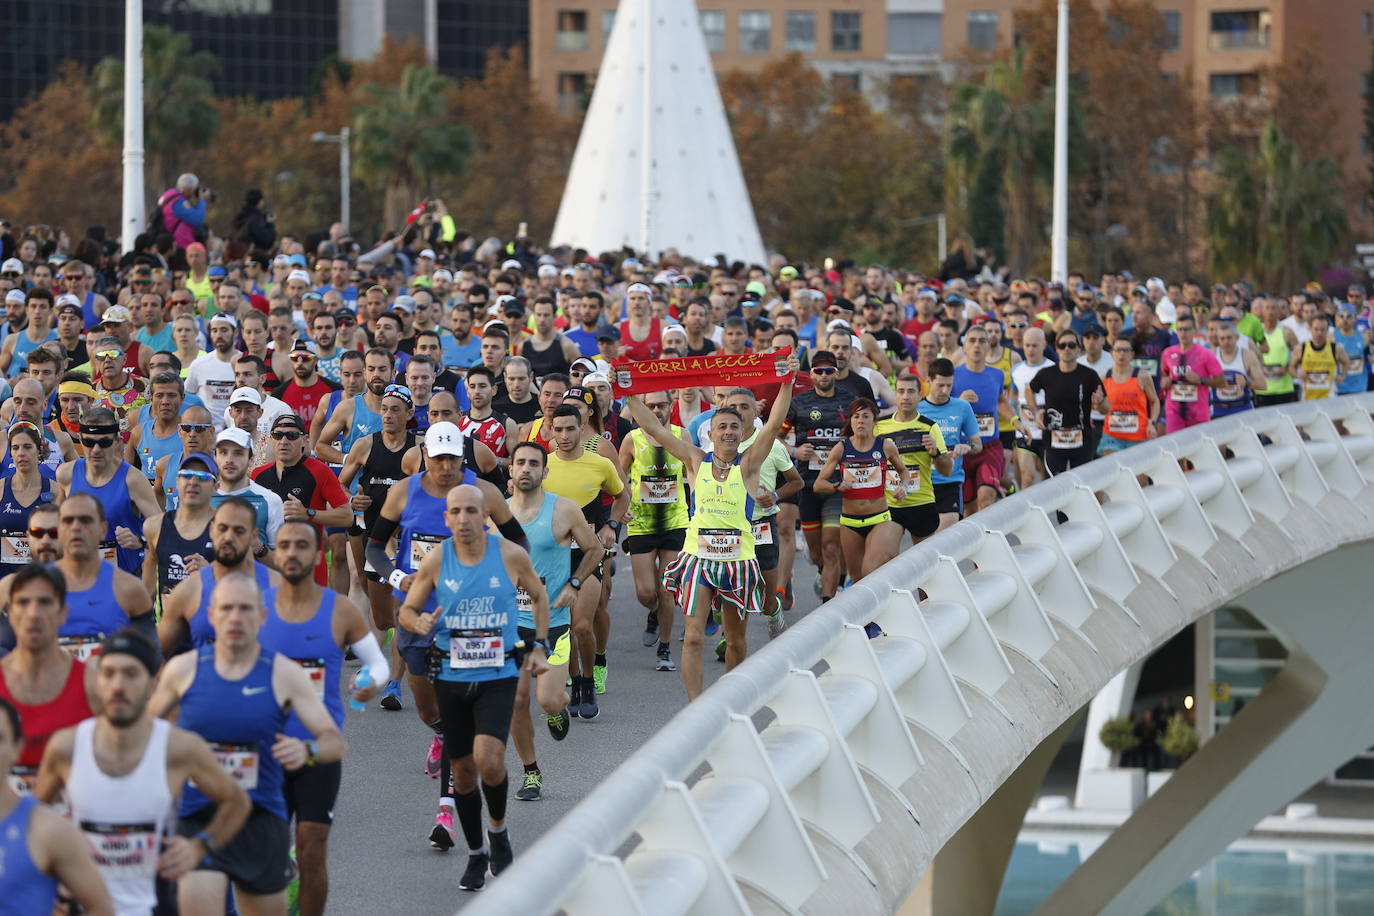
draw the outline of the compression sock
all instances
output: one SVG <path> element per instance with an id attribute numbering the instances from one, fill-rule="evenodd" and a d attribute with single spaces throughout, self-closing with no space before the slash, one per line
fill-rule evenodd
<path id="1" fill-rule="evenodd" d="M 603 667 L 607 666 L 607 660 L 604 653 L 596 653 L 594 656 L 594 665 Z"/>
<path id="2" fill-rule="evenodd" d="M 466 794 L 458 794 L 455 798 L 456 813 L 465 839 L 471 852 L 482 852 L 485 846 L 482 828 L 482 796 L 476 791 Z"/>
<path id="3" fill-rule="evenodd" d="M 531 772 L 539 772 L 537 761 L 531 763 L 524 766 L 524 772 L 528 773 Z"/>
<path id="4" fill-rule="evenodd" d="M 504 776 L 502 781 L 495 785 L 489 785 L 484 782 L 481 783 L 482 794 L 486 800 L 490 820 L 496 822 L 504 822 L 506 813 L 509 782 Z"/>

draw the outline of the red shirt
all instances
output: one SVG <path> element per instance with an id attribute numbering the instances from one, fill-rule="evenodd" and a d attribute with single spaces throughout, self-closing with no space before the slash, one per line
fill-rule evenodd
<path id="1" fill-rule="evenodd" d="M 325 402 L 333 391 L 341 390 L 339 386 L 318 375 L 316 383 L 308 387 L 304 387 L 294 378 L 277 388 L 272 394 L 286 403 L 298 417 L 302 419 L 308 429 L 318 407 Z"/>
<path id="2" fill-rule="evenodd" d="M 49 702 L 37 705 L 20 704 L 14 697 L 5 681 L 3 667 L 0 667 L 0 696 L 14 705 L 22 720 L 24 735 L 22 747 L 14 769 L 31 768 L 34 776 L 41 762 L 47 742 L 58 730 L 75 725 L 94 714 L 88 702 L 84 684 L 84 664 L 74 659 L 68 677 L 57 697 Z"/>
<path id="3" fill-rule="evenodd" d="M 917 316 L 901 325 L 901 330 L 902 334 L 915 340 L 919 340 L 920 334 L 933 330 L 938 321 L 938 318 L 934 318 L 928 322 L 920 320 Z"/>
<path id="4" fill-rule="evenodd" d="M 766 422 L 772 402 L 780 390 L 781 382 L 775 381 L 760 385 L 752 389 L 760 403 L 759 416 Z M 794 396 L 813 387 L 809 372 L 798 371 L 795 376 L 793 391 Z"/>
<path id="5" fill-rule="evenodd" d="M 254 481 L 280 495 L 284 499 L 292 495 L 308 509 L 322 510 L 344 505 L 349 502 L 349 496 L 327 465 L 315 458 L 306 456 L 297 464 L 286 468 L 279 475 L 275 463 L 264 465 L 254 470 L 251 475 Z M 315 581 L 322 586 L 328 585 L 327 566 L 321 550 L 315 570 Z M 323 534 L 321 526 L 312 522 L 319 531 Z"/>
<path id="6" fill-rule="evenodd" d="M 460 418 L 459 426 L 460 432 L 471 436 L 484 444 L 499 458 L 508 457 L 506 442 L 506 416 L 494 411 L 492 415 L 482 420 L 474 420 L 466 415 Z"/>
<path id="7" fill-rule="evenodd" d="M 658 318 L 652 318 L 649 333 L 643 341 L 636 341 L 631 337 L 629 320 L 621 322 L 619 326 L 623 355 L 629 359 L 638 361 L 643 360 L 656 359 L 661 355 L 662 349 L 661 335 L 662 331 L 661 323 Z"/>

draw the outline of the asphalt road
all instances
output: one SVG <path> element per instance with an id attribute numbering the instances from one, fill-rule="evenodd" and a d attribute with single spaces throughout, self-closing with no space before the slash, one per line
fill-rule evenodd
<path id="1" fill-rule="evenodd" d="M 330 844 L 330 913 L 363 916 L 386 913 L 432 916 L 454 912 L 473 896 L 456 888 L 467 857 L 461 848 L 443 853 L 430 847 L 428 838 L 437 808 L 438 782 L 422 774 L 431 732 L 419 721 L 407 692 L 405 710 L 390 713 L 373 706 L 361 712 L 349 711 L 345 731 L 349 746 Z M 610 607 L 613 621 L 609 651 L 607 692 L 598 698 L 601 712 L 593 721 L 574 719 L 569 737 L 562 743 L 554 742 L 536 717 L 536 750 L 544 778 L 544 796 L 539 802 L 510 801 L 507 824 L 517 856 L 686 704 L 680 673 L 654 672 L 654 650 L 640 645 L 646 613 L 636 600 L 629 565 L 621 556 Z M 799 550 L 795 574 L 797 606 L 786 615 L 791 622 L 817 605 L 813 591 L 814 569 Z M 714 659 L 714 640 L 708 639 L 703 667 L 708 684 L 723 673 L 725 667 Z M 521 763 L 512 748 L 507 749 L 512 795 L 519 786 Z M 759 647 L 768 639 L 765 620 L 751 622 L 749 644 Z M 680 657 L 680 623 L 675 629 L 673 656 Z"/>

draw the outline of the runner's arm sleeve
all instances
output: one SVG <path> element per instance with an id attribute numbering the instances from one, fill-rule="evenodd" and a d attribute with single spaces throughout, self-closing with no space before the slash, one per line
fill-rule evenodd
<path id="1" fill-rule="evenodd" d="M 523 548 L 528 552 L 530 548 L 525 532 L 520 522 L 512 514 L 511 518 L 498 524 L 498 531 L 504 538 Z"/>
<path id="2" fill-rule="evenodd" d="M 365 664 L 370 672 L 374 684 L 386 684 L 390 677 L 390 667 L 385 655 L 382 651 L 374 633 L 368 632 L 365 637 L 349 646 L 355 656 Z"/>
<path id="3" fill-rule="evenodd" d="M 388 581 L 396 569 L 391 559 L 386 552 L 386 546 L 398 526 L 397 521 L 379 515 L 369 535 L 365 548 L 365 557 L 370 564 L 383 581 Z"/>
<path id="4" fill-rule="evenodd" d="M 159 657 L 161 653 L 161 644 L 158 637 L 156 616 L 154 610 L 150 610 L 130 618 L 130 626 L 148 638 L 151 643 L 158 648 Z"/>

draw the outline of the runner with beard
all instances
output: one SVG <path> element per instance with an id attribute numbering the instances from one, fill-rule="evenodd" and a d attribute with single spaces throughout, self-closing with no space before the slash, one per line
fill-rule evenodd
<path id="1" fill-rule="evenodd" d="M 209 535 L 209 527 L 213 512 L 210 502 L 218 469 L 212 457 L 202 453 L 192 453 L 182 461 L 176 475 L 178 493 L 177 508 L 150 518 L 145 522 L 143 535 L 149 546 L 145 559 L 142 580 L 145 587 L 158 604 L 183 580 L 206 566 L 212 560 L 214 547 Z"/>
<path id="2" fill-rule="evenodd" d="M 796 444 L 792 452 L 804 484 L 799 503 L 801 526 L 812 562 L 819 571 L 817 590 L 822 602 L 828 601 L 838 590 L 843 578 L 840 519 L 843 496 L 837 492 L 819 494 L 815 492 L 815 483 L 830 451 L 843 437 L 845 422 L 844 408 L 854 398 L 836 388 L 837 361 L 829 351 L 819 350 L 812 353 L 810 363 L 811 390 L 797 394 L 790 406 L 786 428 L 794 431 Z"/>

